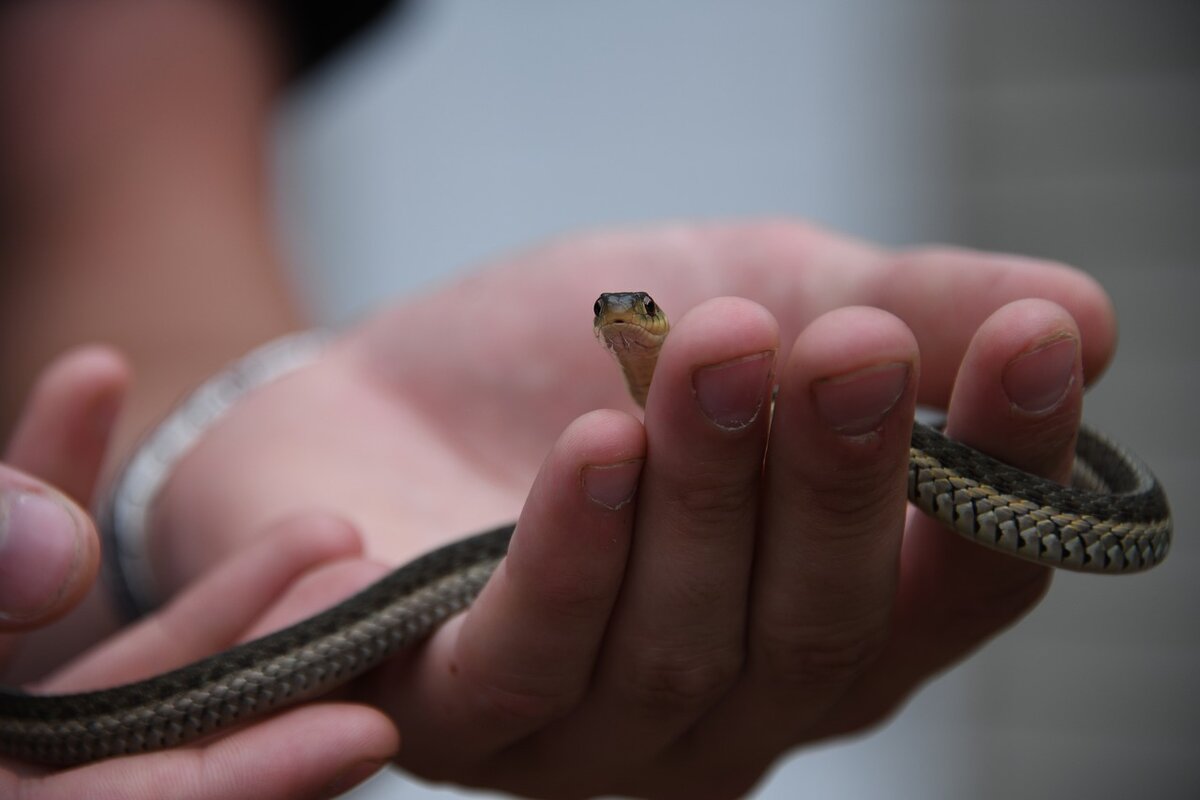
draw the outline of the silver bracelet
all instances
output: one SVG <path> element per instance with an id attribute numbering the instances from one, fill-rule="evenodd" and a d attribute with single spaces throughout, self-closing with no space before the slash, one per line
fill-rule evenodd
<path id="1" fill-rule="evenodd" d="M 106 582 L 119 612 L 128 620 L 136 619 L 158 608 L 163 599 L 152 570 L 147 549 L 147 533 L 151 509 L 174 467 L 189 451 L 203 434 L 227 413 L 239 399 L 252 390 L 316 361 L 333 336 L 325 330 L 311 330 L 283 336 L 257 348 L 208 379 L 185 398 L 140 444 L 113 483 L 99 518 Z"/>

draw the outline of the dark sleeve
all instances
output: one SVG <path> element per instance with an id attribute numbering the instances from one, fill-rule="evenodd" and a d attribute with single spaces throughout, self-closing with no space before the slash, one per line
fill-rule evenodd
<path id="1" fill-rule="evenodd" d="M 302 2 L 298 0 L 267 0 L 267 5 L 277 20 L 291 60 L 293 76 L 298 76 L 310 70 L 370 26 L 386 15 L 403 13 L 411 3 L 406 0 L 335 0 L 331 2 Z"/>

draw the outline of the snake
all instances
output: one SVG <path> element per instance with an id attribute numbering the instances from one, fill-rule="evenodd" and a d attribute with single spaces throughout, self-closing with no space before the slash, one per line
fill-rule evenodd
<path id="1" fill-rule="evenodd" d="M 116 687 L 71 694 L 43 695 L 0 686 L 0 755 L 40 765 L 63 767 L 186 744 L 277 710 L 323 695 L 407 648 L 417 647 L 439 625 L 468 607 L 504 557 L 516 526 L 512 523 L 455 541 L 397 568 L 358 593 L 324 611 L 278 631 L 160 675 Z M 1107 574 L 1138 572 L 1163 562 L 1171 542 L 1171 516 L 1162 486 L 1141 459 L 1087 426 L 1080 429 L 1071 484 L 1065 486 L 1017 469 L 946 437 L 938 428 L 915 421 L 911 439 L 907 490 L 910 503 L 968 540 L 1007 555 L 1061 569 Z M 644 406 L 658 356 L 670 327 L 665 313 L 646 292 L 603 293 L 593 306 L 595 337 L 617 357 L 634 400 Z"/>

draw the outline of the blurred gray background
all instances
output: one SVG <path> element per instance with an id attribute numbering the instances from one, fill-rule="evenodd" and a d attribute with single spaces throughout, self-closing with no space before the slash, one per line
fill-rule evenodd
<path id="1" fill-rule="evenodd" d="M 385 23 L 295 93 L 278 129 L 278 185 L 283 222 L 303 286 L 319 318 L 341 322 L 504 251 L 568 230 L 657 219 L 783 214 L 809 218 L 852 234 L 897 246 L 934 240 L 1054 257 L 1090 270 L 1115 298 L 1123 330 L 1118 360 L 1088 399 L 1087 418 L 1137 449 L 1155 466 L 1174 503 L 1178 542 L 1166 566 L 1147 575 L 1112 581 L 1063 574 L 1044 603 L 1015 629 L 921 692 L 892 724 L 866 738 L 803 752 L 781 765 L 759 791 L 760 798 L 1200 797 L 1200 592 L 1199 499 L 1200 435 L 1193 411 L 1200 393 L 1200 321 L 1200 4 L 1192 0 L 817 0 L 563 3 L 547 0 L 422 2 L 402 23 Z M 354 798 L 459 796 L 391 775 L 373 781 Z"/>

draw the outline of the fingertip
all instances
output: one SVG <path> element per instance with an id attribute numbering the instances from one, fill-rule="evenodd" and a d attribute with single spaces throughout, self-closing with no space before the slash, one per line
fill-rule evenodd
<path id="1" fill-rule="evenodd" d="M 106 440 L 115 423 L 121 400 L 131 381 L 131 367 L 122 354 L 114 348 L 103 344 L 86 344 L 71 349 L 57 357 L 38 378 L 31 393 L 31 403 L 35 405 L 53 402 L 57 405 L 73 402 L 78 403 L 91 433 L 100 440 Z"/>
<path id="2" fill-rule="evenodd" d="M 52 365 L 71 372 L 80 380 L 86 380 L 98 386 L 112 387 L 128 384 L 132 375 L 132 369 L 127 358 L 115 347 L 102 343 L 87 343 L 75 347 L 65 352 Z"/>
<path id="3" fill-rule="evenodd" d="M 976 342 L 972 343 L 977 349 L 982 346 L 1011 350 L 1028 349 L 1031 343 L 1038 339 L 1056 335 L 1068 335 L 1076 339 L 1080 338 L 1079 326 L 1069 310 L 1055 301 L 1041 298 L 1024 298 L 1005 304 L 992 313 L 981 325 L 975 336 Z"/>
<path id="4" fill-rule="evenodd" d="M 1087 273 L 1067 267 L 1062 268 L 1070 272 L 1071 284 L 1070 290 L 1062 300 L 1064 309 L 1068 312 L 1076 326 L 1081 345 L 1083 376 L 1085 383 L 1089 385 L 1097 381 L 1104 373 L 1115 354 L 1118 337 L 1118 326 L 1115 308 L 1111 298 L 1099 281 Z"/>
<path id="5" fill-rule="evenodd" d="M 688 369 L 700 364 L 717 363 L 749 353 L 779 349 L 779 326 L 774 316 L 762 304 L 740 297 L 723 296 L 706 300 L 686 312 L 675 324 L 664 348 L 671 348 L 679 351 L 677 360 L 684 362 Z"/>
<path id="6" fill-rule="evenodd" d="M 789 398 L 806 397 L 813 408 L 811 418 L 839 437 L 853 439 L 871 435 L 903 409 L 904 425 L 911 421 L 911 408 L 919 378 L 920 356 L 916 337 L 904 322 L 890 312 L 870 307 L 845 307 L 826 313 L 812 322 L 797 338 L 781 386 L 781 393 Z"/>
<path id="7" fill-rule="evenodd" d="M 600 410 L 587 413 L 572 422 L 553 446 L 531 488 L 509 551 L 508 569 L 518 575 L 545 578 L 554 561 L 600 542 L 626 542 L 632 519 L 632 502 L 637 491 L 646 454 L 646 439 L 644 426 L 631 415 L 618 411 Z M 554 572 L 568 583 L 583 579 L 574 570 L 565 568 L 577 559 L 573 558 Z"/>
<path id="8" fill-rule="evenodd" d="M 744 440 L 764 434 L 762 409 L 767 408 L 779 345 L 779 325 L 769 311 L 757 303 L 739 297 L 718 297 L 703 302 L 688 311 L 676 324 L 659 357 L 645 412 L 652 438 L 658 438 L 661 444 L 696 439 L 713 444 L 731 436 Z"/>
<path id="9" fill-rule="evenodd" d="M 345 558 L 320 563 L 296 579 L 278 598 L 241 636 L 241 641 L 257 639 L 296 622 L 313 616 L 332 607 L 384 577 L 390 569 L 379 563 L 358 559 Z"/>
<path id="10" fill-rule="evenodd" d="M 256 638 L 333 605 L 379 577 L 383 568 L 373 563 L 356 560 L 363 555 L 364 545 L 360 532 L 350 521 L 334 513 L 322 510 L 311 510 L 287 515 L 266 527 L 263 537 L 251 545 L 245 553 L 234 554 L 228 563 L 252 564 L 270 559 L 274 581 L 267 581 L 265 570 L 260 568 L 259 583 L 281 582 L 281 588 L 273 594 L 278 596 L 243 634 L 241 638 Z"/>
<path id="11" fill-rule="evenodd" d="M 815 375 L 834 375 L 885 362 L 916 362 L 920 355 L 915 335 L 903 320 L 886 310 L 865 306 L 847 306 L 830 311 L 815 319 L 798 337 L 793 351 L 795 357 L 809 365 L 807 370 Z"/>
<path id="12" fill-rule="evenodd" d="M 114 348 L 104 345 L 88 345 L 80 348 L 74 354 L 79 380 L 91 386 L 93 394 L 87 417 L 99 442 L 106 446 L 114 432 L 121 409 L 133 378 L 132 367 L 124 356 Z"/>
<path id="13" fill-rule="evenodd" d="M 1085 380 L 1093 383 L 1106 368 L 1115 350 L 1117 327 L 1112 301 L 1101 285 L 1085 272 L 1061 263 L 1015 255 L 978 252 L 959 248 L 935 247 L 902 252 L 894 255 L 874 286 L 873 302 L 898 311 L 919 334 L 926 364 L 922 401 L 944 406 L 968 343 L 983 320 L 1001 304 L 1028 297 L 1041 297 L 1054 301 L 1070 312 L 1081 330 Z"/>
<path id="14" fill-rule="evenodd" d="M 315 563 L 339 557 L 351 557 L 361 555 L 363 551 L 362 535 L 354 523 L 339 514 L 321 509 L 314 509 L 289 514 L 268 525 L 265 535 L 285 540 L 287 548 L 300 558 Z"/>
<path id="15" fill-rule="evenodd" d="M 130 381 L 130 369 L 124 358 L 115 349 L 102 345 L 86 345 L 71 350 L 58 357 L 41 373 L 30 393 L 13 433 L 6 455 L 10 463 L 55 485 L 78 502 L 85 504 L 90 501 L 97 475 L 103 462 L 122 402 Z"/>
<path id="16" fill-rule="evenodd" d="M 1062 306 L 1044 299 L 1027 299 L 1012 302 L 995 311 L 981 326 L 969 346 L 956 379 L 947 422 L 947 433 L 1023 469 L 1064 481 L 1069 473 L 1073 444 L 1082 404 L 1082 369 L 1080 331 L 1072 315 Z"/>
<path id="17" fill-rule="evenodd" d="M 19 630 L 42 626 L 64 615 L 84 597 L 94 581 L 99 561 L 99 544 L 94 526 L 86 513 L 61 493 L 27 479 L 5 488 L 0 496 L 0 629 Z M 5 470 L 6 480 L 16 476 Z"/>
<path id="18" fill-rule="evenodd" d="M 568 461 L 575 461 L 582 465 L 615 463 L 645 456 L 645 433 L 641 422 L 628 413 L 614 410 L 601 409 L 586 413 L 571 422 L 560 436 L 552 452 L 553 457 Z"/>
<path id="19" fill-rule="evenodd" d="M 1064 263 L 1007 255 L 982 256 L 1007 271 L 1002 275 L 1003 283 L 996 296 L 1009 299 L 1008 306 L 1017 305 L 1027 310 L 1036 309 L 1041 303 L 1044 310 L 1056 306 L 1059 313 L 1065 313 L 1081 342 L 1083 374 L 1088 384 L 1097 380 L 1107 367 L 1115 353 L 1118 331 L 1114 302 L 1100 283 L 1088 273 Z"/>
<path id="20" fill-rule="evenodd" d="M 271 565 L 271 574 L 283 576 L 288 580 L 318 564 L 338 559 L 359 556 L 363 551 L 363 540 L 357 528 L 348 520 L 325 510 L 310 509 L 287 514 L 266 523 L 261 530 L 261 535 L 254 537 L 243 547 L 215 558 L 212 552 L 198 550 L 199 543 L 187 537 L 157 537 L 152 543 L 152 555 L 157 581 L 167 595 L 175 594 L 205 572 L 241 563 Z M 171 549 L 153 547 L 169 541 L 173 545 Z"/>
<path id="21" fill-rule="evenodd" d="M 130 378 L 130 367 L 124 356 L 116 348 L 100 343 L 89 343 L 70 348 L 54 358 L 37 379 L 35 386 L 45 388 L 56 386 L 64 382 L 77 384 L 82 383 L 107 386 L 118 384 Z"/>

